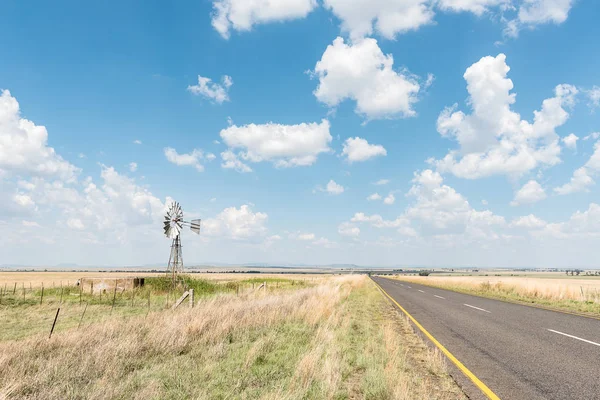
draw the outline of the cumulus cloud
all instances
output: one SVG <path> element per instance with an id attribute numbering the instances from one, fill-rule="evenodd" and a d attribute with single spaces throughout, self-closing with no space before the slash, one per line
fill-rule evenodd
<path id="1" fill-rule="evenodd" d="M 350 237 L 358 237 L 360 234 L 360 228 L 355 225 L 355 224 L 347 222 L 343 222 L 345 223 L 340 224 L 338 228 L 338 233 L 343 236 Z"/>
<path id="2" fill-rule="evenodd" d="M 329 144 L 332 140 L 330 132 L 330 123 L 326 120 L 322 120 L 321 123 L 304 123 L 296 125 L 285 125 L 270 123 L 260 125 L 252 124 L 241 126 L 232 125 L 225 129 L 221 130 L 220 135 L 224 142 L 228 146 L 230 151 L 238 150 L 237 157 L 249 162 L 255 163 L 264 161 L 268 161 L 281 168 L 311 165 L 315 163 L 319 154 L 330 151 Z"/>
<path id="3" fill-rule="evenodd" d="M 577 142 L 579 138 L 579 137 L 572 133 L 567 136 L 561 139 L 565 147 L 575 150 L 577 146 Z"/>
<path id="4" fill-rule="evenodd" d="M 236 154 L 229 150 L 221 153 L 221 157 L 223 161 L 221 165 L 223 169 L 233 169 L 239 172 L 244 173 L 252 172 L 252 169 L 248 165 L 244 163 L 238 158 Z"/>
<path id="5" fill-rule="evenodd" d="M 593 177 L 600 173 L 600 140 L 594 144 L 594 151 L 584 166 L 575 170 L 569 182 L 561 186 L 554 188 L 554 190 L 557 194 L 562 195 L 579 192 L 588 191 L 590 187 L 595 184 Z"/>
<path id="6" fill-rule="evenodd" d="M 81 220 L 77 218 L 69 218 L 67 221 L 67 226 L 72 229 L 77 230 L 82 230 L 85 228 Z"/>
<path id="7" fill-rule="evenodd" d="M 490 9 L 501 5 L 504 6 L 510 4 L 512 0 L 440 0 L 438 5 L 443 11 L 462 12 L 470 12 L 478 16 L 479 16 L 491 10 Z"/>
<path id="8" fill-rule="evenodd" d="M 268 230 L 265 225 L 268 219 L 268 214 L 260 212 L 253 212 L 249 205 L 243 205 L 239 208 L 233 207 L 226 208 L 215 217 L 207 219 L 203 221 L 203 233 L 209 236 L 218 236 L 235 240 L 254 240 L 264 237 Z"/>
<path id="9" fill-rule="evenodd" d="M 415 174 L 412 186 L 407 196 L 415 198 L 415 203 L 408 207 L 405 213 L 406 217 L 420 223 L 423 232 L 438 232 L 463 233 L 480 238 L 496 237 L 493 226 L 503 225 L 506 221 L 503 217 L 495 215 L 490 211 L 480 211 L 474 210 L 466 199 L 453 188 L 444 184 L 440 174 L 431 170 L 425 170 Z"/>
<path id="10" fill-rule="evenodd" d="M 395 203 L 395 198 L 394 194 L 390 193 L 389 195 L 384 198 L 383 203 L 387 205 L 391 205 Z"/>
<path id="11" fill-rule="evenodd" d="M 568 17 L 569 12 L 572 7 L 575 0 L 523 0 L 518 6 L 518 12 L 515 18 L 506 21 L 506 27 L 503 34 L 512 37 L 517 37 L 520 30 L 524 28 L 532 29 L 541 24 L 553 23 L 557 25 L 563 23 Z M 509 1 L 506 6 L 512 6 Z"/>
<path id="12" fill-rule="evenodd" d="M 589 106 L 592 110 L 596 108 L 600 107 L 600 87 L 598 86 L 593 86 L 592 89 L 586 91 L 586 93 L 589 99 L 589 103 L 588 104 Z"/>
<path id="13" fill-rule="evenodd" d="M 375 39 L 367 38 L 351 44 L 345 44 L 343 38 L 338 37 L 329 45 L 316 65 L 312 75 L 320 80 L 314 94 L 319 101 L 330 107 L 335 107 L 345 100 L 352 100 L 356 102 L 355 112 L 369 120 L 390 118 L 409 117 L 416 115 L 413 106 L 417 101 L 420 88 L 416 78 L 406 71 L 397 71 L 393 69 L 394 60 L 391 54 L 385 55 L 379 47 Z"/>
<path id="14" fill-rule="evenodd" d="M 378 0 L 356 0 L 352 1 L 340 0 L 324 0 L 324 7 L 331 10 L 342 22 L 342 30 L 349 33 L 350 37 L 354 40 L 370 35 L 375 31 L 384 38 L 392 39 L 398 34 L 417 29 L 422 26 L 432 22 L 434 14 L 429 0 L 398 0 L 394 1 Z"/>
<path id="15" fill-rule="evenodd" d="M 164 151 L 165 156 L 169 162 L 179 166 L 192 166 L 200 172 L 204 171 L 204 167 L 201 163 L 201 160 L 206 159 L 210 160 L 214 159 L 214 155 L 209 155 L 212 157 L 206 157 L 203 151 L 199 149 L 195 149 L 191 152 L 186 154 L 179 154 L 174 148 L 166 147 Z"/>
<path id="16" fill-rule="evenodd" d="M 218 104 L 221 104 L 226 101 L 229 101 L 229 97 L 228 92 L 233 83 L 232 77 L 225 75 L 221 78 L 221 84 L 214 82 L 209 78 L 198 75 L 198 85 L 188 85 L 187 90 L 195 95 L 200 95 Z"/>
<path id="17" fill-rule="evenodd" d="M 532 204 L 541 201 L 547 197 L 545 190 L 538 182 L 534 180 L 530 180 L 521 188 L 516 192 L 514 199 L 510 204 L 512 206 L 516 206 L 526 204 Z"/>
<path id="18" fill-rule="evenodd" d="M 506 63 L 506 56 L 500 53 L 497 57 L 485 56 L 466 70 L 464 76 L 469 94 L 468 102 L 472 109 L 471 115 L 456 110 L 457 106 L 446 108 L 440 115 L 437 122 L 438 132 L 443 136 L 457 141 L 461 148 L 449 152 L 442 160 L 429 160 L 442 172 L 450 172 L 459 177 L 473 179 L 502 174 L 517 177 L 541 165 L 551 166 L 560 162 L 560 153 L 559 138 L 554 130 L 565 123 L 570 116 L 565 109 L 573 105 L 577 89 L 570 85 L 558 85 L 555 89 L 555 96 L 544 100 L 540 111 L 534 111 L 533 123 L 521 119 L 520 115 L 510 109 L 516 97 L 512 92 L 513 82 L 506 76 L 510 69 Z"/>
<path id="19" fill-rule="evenodd" d="M 386 156 L 387 152 L 383 146 L 370 144 L 366 139 L 357 137 L 353 138 L 349 138 L 344 142 L 342 154 L 350 163 L 364 161 L 379 156 Z"/>
<path id="20" fill-rule="evenodd" d="M 530 213 L 529 215 L 516 218 L 510 223 L 510 227 L 529 229 L 527 230 L 537 229 L 541 229 L 543 228 L 548 224 L 543 220 Z"/>
<path id="21" fill-rule="evenodd" d="M 377 193 L 370 194 L 367 198 L 368 201 L 372 201 L 379 200 L 383 197 Z"/>
<path id="22" fill-rule="evenodd" d="M 142 141 L 141 140 L 137 140 L 137 139 L 133 141 L 134 144 L 141 145 L 142 143 Z"/>
<path id="23" fill-rule="evenodd" d="M 332 195 L 337 195 L 341 194 L 345 191 L 344 187 L 338 184 L 333 180 L 330 180 L 324 188 L 319 186 L 314 190 L 317 191 L 325 192 Z"/>
<path id="24" fill-rule="evenodd" d="M 133 162 L 129 163 L 129 169 L 131 172 L 135 172 L 137 170 L 138 166 L 136 162 Z"/>
<path id="25" fill-rule="evenodd" d="M 306 17 L 317 5 L 316 0 L 258 0 L 254 1 L 242 0 L 215 0 L 213 3 L 212 25 L 223 38 L 228 39 L 232 30 L 240 31 L 250 31 L 255 25 L 297 19 Z"/>
<path id="26" fill-rule="evenodd" d="M 52 147 L 48 146 L 48 134 L 46 128 L 22 117 L 19 104 L 8 90 L 3 90 L 0 95 L 0 175 L 11 175 L 26 174 L 32 176 L 61 179 L 67 181 L 74 181 L 80 170 L 58 155 Z"/>

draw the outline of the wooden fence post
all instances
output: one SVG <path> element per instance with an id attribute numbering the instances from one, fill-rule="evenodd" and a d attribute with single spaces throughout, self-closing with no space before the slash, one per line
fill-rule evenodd
<path id="1" fill-rule="evenodd" d="M 13 290 L 13 295 L 15 295 L 16 291 L 16 289 L 17 283 L 15 282 Z"/>
<path id="2" fill-rule="evenodd" d="M 51 338 L 53 331 L 55 327 L 55 323 L 56 324 L 60 309 L 61 308 L 58 308 L 56 313 L 55 317 L 50 333 L 49 338 Z"/>
<path id="3" fill-rule="evenodd" d="M 43 299 L 43 294 L 44 290 L 43 281 L 42 283 L 41 292 L 40 305 L 42 305 Z"/>
<path id="4" fill-rule="evenodd" d="M 116 285 L 116 281 L 115 284 L 113 298 L 111 310 L 111 313 L 109 314 L 112 314 L 112 310 L 113 312 L 116 296 L 116 292 L 117 288 Z"/>
<path id="5" fill-rule="evenodd" d="M 61 289 L 60 300 L 59 304 L 62 304 L 63 296 L 63 292 L 62 281 L 61 283 Z"/>
<path id="6" fill-rule="evenodd" d="M 87 301 L 81 317 L 79 322 L 77 330 L 78 328 L 79 330 L 79 326 L 80 327 L 85 313 L 87 309 L 88 304 Z"/>

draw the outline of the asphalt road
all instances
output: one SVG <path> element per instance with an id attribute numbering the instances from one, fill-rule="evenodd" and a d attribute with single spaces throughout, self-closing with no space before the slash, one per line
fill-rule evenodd
<path id="1" fill-rule="evenodd" d="M 547 399 L 575 400 L 600 399 L 600 320 L 594 319 L 472 296 L 416 284 L 376 277 L 375 281 L 461 362 L 500 398 L 524 400 Z M 451 367 L 451 373 L 472 399 L 486 398 L 457 368 Z"/>

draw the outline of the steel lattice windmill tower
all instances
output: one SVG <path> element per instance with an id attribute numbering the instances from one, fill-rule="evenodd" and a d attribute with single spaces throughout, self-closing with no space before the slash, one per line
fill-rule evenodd
<path id="1" fill-rule="evenodd" d="M 167 271 L 172 277 L 173 284 L 175 284 L 177 279 L 178 274 L 183 273 L 184 269 L 182 253 L 182 248 L 180 236 L 184 226 L 189 227 L 192 232 L 199 234 L 200 232 L 201 220 L 199 219 L 192 220 L 188 222 L 183 220 L 183 212 L 181 207 L 178 202 L 173 202 L 166 213 L 164 221 L 164 232 L 165 236 L 172 239 L 171 249 Z"/>

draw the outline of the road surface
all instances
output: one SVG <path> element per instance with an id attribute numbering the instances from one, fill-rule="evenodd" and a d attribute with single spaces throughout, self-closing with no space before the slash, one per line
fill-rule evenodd
<path id="1" fill-rule="evenodd" d="M 467 295 L 436 288 L 378 277 L 374 277 L 374 281 L 411 315 L 477 377 L 500 398 L 524 400 L 551 399 L 569 400 L 600 399 L 600 320 Z M 452 366 L 451 373 L 472 399 L 486 398 L 467 377 Z"/>

